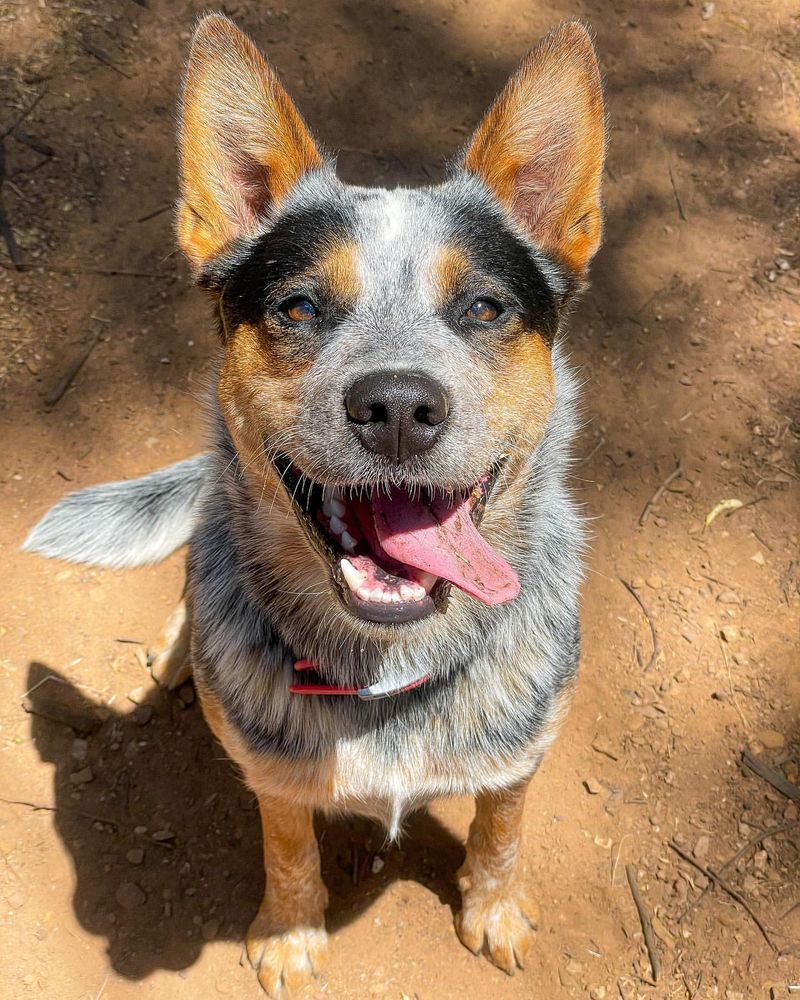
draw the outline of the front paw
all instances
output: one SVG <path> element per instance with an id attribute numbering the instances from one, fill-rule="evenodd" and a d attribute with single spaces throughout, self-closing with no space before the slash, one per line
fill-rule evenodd
<path id="1" fill-rule="evenodd" d="M 275 998 L 286 995 L 282 991 L 292 994 L 301 990 L 318 976 L 326 963 L 328 955 L 328 937 L 323 928 L 299 927 L 279 933 L 272 932 L 266 915 L 260 911 L 249 927 L 246 938 L 247 957 L 258 976 L 259 983 L 269 996 Z"/>
<path id="2" fill-rule="evenodd" d="M 475 887 L 464 889 L 462 896 L 462 908 L 455 918 L 456 931 L 462 943 L 476 955 L 484 950 L 492 962 L 509 975 L 513 975 L 518 967 L 522 969 L 533 940 L 533 935 L 539 920 L 539 907 L 523 890 L 515 889 L 502 891 Z"/>

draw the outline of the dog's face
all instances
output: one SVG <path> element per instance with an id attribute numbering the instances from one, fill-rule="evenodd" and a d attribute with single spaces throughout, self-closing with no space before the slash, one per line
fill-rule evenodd
<path id="1" fill-rule="evenodd" d="M 220 406 L 258 506 L 293 510 L 304 537 L 297 545 L 294 526 L 287 531 L 287 558 L 326 566 L 329 590 L 351 619 L 396 626 L 442 610 L 450 583 L 488 605 L 511 600 L 519 589 L 515 573 L 478 525 L 488 503 L 487 532 L 510 515 L 515 484 L 544 431 L 555 399 L 551 352 L 561 313 L 582 282 L 601 235 L 599 194 L 605 133 L 599 79 L 590 39 L 580 24 L 564 25 L 532 51 L 479 127 L 459 170 L 442 186 L 417 190 L 373 190 L 343 185 L 318 150 L 285 92 L 252 44 L 222 17 L 205 18 L 196 32 L 184 92 L 181 143 L 182 195 L 178 237 L 200 280 L 217 298 L 225 351 L 218 391 Z"/>

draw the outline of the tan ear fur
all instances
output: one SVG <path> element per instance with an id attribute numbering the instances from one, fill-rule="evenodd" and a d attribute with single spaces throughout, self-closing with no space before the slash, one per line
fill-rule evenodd
<path id="1" fill-rule="evenodd" d="M 277 205 L 307 171 L 320 167 L 324 161 L 293 103 L 251 40 L 220 14 L 204 16 L 195 31 L 183 90 L 179 146 L 181 193 L 177 222 L 178 241 L 197 272 L 231 241 L 252 231 L 272 206 Z"/>
<path id="2" fill-rule="evenodd" d="M 601 82 L 592 42 L 586 28 L 578 22 L 566 22 L 555 29 L 531 50 L 479 125 L 464 158 L 464 169 L 479 176 L 534 242 L 568 266 L 574 272 L 582 277 L 600 243 L 602 228 L 601 179 L 605 149 L 605 123 Z"/>

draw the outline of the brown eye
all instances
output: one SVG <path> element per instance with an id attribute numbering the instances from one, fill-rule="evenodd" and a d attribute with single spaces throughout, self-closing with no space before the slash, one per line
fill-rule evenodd
<path id="1" fill-rule="evenodd" d="M 313 303 L 307 299 L 299 296 L 295 296 L 285 301 L 280 308 L 283 313 L 292 321 L 298 323 L 303 323 L 314 319 L 318 315 L 317 310 Z"/>
<path id="2" fill-rule="evenodd" d="M 476 299 L 465 312 L 465 316 L 470 319 L 488 323 L 493 321 L 498 318 L 501 313 L 500 307 L 495 303 L 488 299 Z"/>

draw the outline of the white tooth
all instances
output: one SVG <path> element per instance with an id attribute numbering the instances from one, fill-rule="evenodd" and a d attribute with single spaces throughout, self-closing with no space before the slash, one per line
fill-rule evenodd
<path id="1" fill-rule="evenodd" d="M 322 504 L 322 510 L 325 515 L 330 517 L 337 512 L 333 508 L 332 501 L 326 498 Z"/>
<path id="2" fill-rule="evenodd" d="M 343 521 L 335 514 L 330 517 L 330 526 L 331 530 L 334 534 L 341 535 L 345 531 L 346 527 Z"/>
<path id="3" fill-rule="evenodd" d="M 434 575 L 425 571 L 419 571 L 419 584 L 427 593 L 437 581 L 437 577 Z"/>
<path id="4" fill-rule="evenodd" d="M 399 593 L 400 597 L 404 600 L 409 600 L 414 597 L 415 591 L 413 587 L 406 584 L 402 584 L 400 588 Z"/>
<path id="5" fill-rule="evenodd" d="M 348 551 L 353 551 L 357 543 L 356 539 L 351 536 L 347 530 L 344 530 L 341 534 L 340 541 L 342 546 Z"/>
<path id="6" fill-rule="evenodd" d="M 401 603 L 402 599 L 400 592 L 393 591 L 391 595 L 392 601 L 394 603 Z"/>
<path id="7" fill-rule="evenodd" d="M 384 592 L 382 588 L 376 588 L 371 591 L 371 600 L 375 602 L 381 603 L 383 596 Z"/>
<path id="8" fill-rule="evenodd" d="M 426 596 L 427 592 L 423 586 L 419 586 L 415 589 L 414 596 L 414 600 L 422 600 Z"/>
<path id="9" fill-rule="evenodd" d="M 392 602 L 392 596 L 393 596 L 391 591 L 385 591 L 382 595 L 382 603 L 388 604 Z"/>
<path id="10" fill-rule="evenodd" d="M 347 559 L 342 559 L 340 564 L 343 575 L 351 591 L 357 594 L 367 575 L 360 571 Z"/>
<path id="11" fill-rule="evenodd" d="M 333 497 L 328 501 L 332 513 L 340 518 L 344 515 L 346 508 L 344 503 L 339 499 Z"/>
<path id="12" fill-rule="evenodd" d="M 357 596 L 363 600 L 370 601 L 372 593 L 369 587 L 361 585 L 356 592 Z"/>

